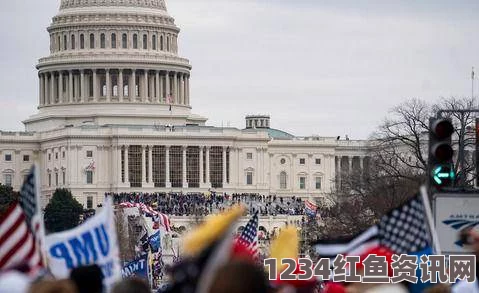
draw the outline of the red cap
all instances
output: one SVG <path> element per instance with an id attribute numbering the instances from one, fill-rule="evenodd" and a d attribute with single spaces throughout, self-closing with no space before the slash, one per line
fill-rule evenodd
<path id="1" fill-rule="evenodd" d="M 392 264 L 392 257 L 394 254 L 392 251 L 387 248 L 382 246 L 378 246 L 370 249 L 360 256 L 360 262 L 356 264 L 356 268 L 359 272 L 359 270 L 363 270 L 364 266 L 363 265 L 363 261 L 370 255 L 384 256 L 385 257 L 388 264 L 388 274 L 391 278 L 393 276 L 393 272 L 391 264 Z"/>

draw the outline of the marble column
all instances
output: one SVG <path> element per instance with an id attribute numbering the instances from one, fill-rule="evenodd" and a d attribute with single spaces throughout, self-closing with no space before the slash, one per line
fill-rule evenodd
<path id="1" fill-rule="evenodd" d="M 178 94 L 178 73 L 176 72 L 174 72 L 173 79 L 173 99 L 175 104 L 177 104 L 179 103 Z"/>
<path id="2" fill-rule="evenodd" d="M 188 147 L 184 146 L 182 148 L 182 176 L 183 188 L 188 188 L 187 175 L 187 169 L 186 171 L 187 165 L 187 161 L 186 163 L 187 157 L 187 148 Z"/>
<path id="3" fill-rule="evenodd" d="M 116 147 L 117 156 L 116 154 L 117 160 L 117 165 L 118 179 L 117 177 L 118 184 L 119 186 L 122 182 L 123 183 L 122 177 L 122 173 L 124 170 L 124 168 L 122 166 L 122 145 L 121 147 L 120 145 Z"/>
<path id="4" fill-rule="evenodd" d="M 61 72 L 59 72 L 58 87 L 58 97 L 60 105 L 62 102 L 63 104 L 63 73 Z"/>
<path id="5" fill-rule="evenodd" d="M 160 102 L 160 78 L 159 71 L 156 71 L 155 74 L 155 102 L 158 103 Z"/>
<path id="6" fill-rule="evenodd" d="M 179 104 L 184 104 L 184 77 L 183 73 L 180 73 L 179 76 Z"/>
<path id="7" fill-rule="evenodd" d="M 68 100 L 67 98 L 68 103 L 73 103 L 73 72 L 71 71 L 69 71 L 68 84 Z"/>
<path id="8" fill-rule="evenodd" d="M 166 188 L 171 188 L 170 173 L 170 146 L 165 146 L 165 184 Z"/>
<path id="9" fill-rule="evenodd" d="M 112 92 L 112 88 L 111 79 L 110 70 L 108 69 L 105 70 L 106 86 L 106 98 L 107 102 L 110 102 L 111 100 Z"/>
<path id="10" fill-rule="evenodd" d="M 145 150 L 146 152 L 146 146 L 144 145 L 142 145 L 142 169 L 141 167 L 142 173 L 142 186 L 143 188 L 146 184 L 146 155 Z"/>
<path id="11" fill-rule="evenodd" d="M 146 69 L 144 72 L 144 78 L 142 84 L 142 93 L 141 91 L 142 102 L 146 102 L 148 98 L 148 72 Z"/>
<path id="12" fill-rule="evenodd" d="M 75 83 L 74 90 L 74 100 L 75 102 L 79 100 L 80 94 L 80 76 L 78 75 L 73 75 L 74 79 L 74 85 Z"/>
<path id="13" fill-rule="evenodd" d="M 135 101 L 136 97 L 136 69 L 132 69 L 132 72 L 130 76 L 129 90 L 129 94 L 130 102 L 131 102 Z"/>
<path id="14" fill-rule="evenodd" d="M 199 174 L 200 182 L 200 186 L 201 188 L 204 183 L 204 175 L 203 177 L 204 170 L 203 166 L 204 162 L 203 159 L 204 151 L 204 147 L 200 146 L 199 149 L 200 150 L 199 155 Z"/>
<path id="15" fill-rule="evenodd" d="M 125 145 L 124 148 L 124 152 L 125 160 L 124 158 L 125 164 L 124 162 L 125 167 L 124 178 L 124 183 L 128 185 L 128 186 L 130 185 L 129 174 L 129 145 Z"/>
<path id="16" fill-rule="evenodd" d="M 48 73 L 44 73 L 43 76 L 44 86 L 44 90 L 43 94 L 44 96 L 45 104 L 50 105 L 49 88 L 49 78 Z"/>
<path id="17" fill-rule="evenodd" d="M 118 82 L 117 81 L 118 87 L 118 92 L 119 102 L 123 102 L 124 100 L 124 92 L 123 75 L 123 69 L 119 69 Z"/>
<path id="18" fill-rule="evenodd" d="M 81 91 L 80 100 L 81 103 L 85 102 L 86 98 L 86 91 L 85 78 L 85 74 L 84 70 L 81 70 L 80 73 L 80 87 Z"/>
<path id="19" fill-rule="evenodd" d="M 168 70 L 166 73 L 165 79 L 166 95 L 165 97 L 168 98 L 167 97 L 172 94 L 170 87 L 170 76 Z M 166 99 L 166 103 L 170 103 L 167 98 L 167 101 Z"/>
<path id="20" fill-rule="evenodd" d="M 39 74 L 39 105 L 41 106 L 45 105 L 45 99 L 44 86 L 45 86 L 43 74 Z"/>
<path id="21" fill-rule="evenodd" d="M 207 187 L 211 187 L 210 176 L 210 146 L 206 147 L 206 183 Z"/>
<path id="22" fill-rule="evenodd" d="M 52 104 L 56 104 L 55 97 L 55 77 L 54 72 L 51 72 L 50 75 L 50 99 Z"/>
<path id="23" fill-rule="evenodd" d="M 226 167 L 227 169 L 226 158 L 226 152 L 227 148 L 225 147 L 223 147 L 222 152 L 222 160 L 223 166 L 222 170 L 223 176 L 222 182 L 223 180 L 223 188 L 225 188 L 227 183 L 227 174 Z"/>
<path id="24" fill-rule="evenodd" d="M 99 98 L 99 87 L 97 75 L 97 70 L 95 69 L 93 69 L 93 100 L 94 102 L 98 102 Z"/>
<path id="25" fill-rule="evenodd" d="M 148 183 L 152 184 L 153 183 L 152 172 L 153 167 L 152 169 L 153 164 L 152 159 L 152 153 L 153 147 L 154 146 L 150 145 L 148 147 Z"/>

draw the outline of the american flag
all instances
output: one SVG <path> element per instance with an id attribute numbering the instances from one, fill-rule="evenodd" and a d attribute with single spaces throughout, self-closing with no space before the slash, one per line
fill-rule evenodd
<path id="1" fill-rule="evenodd" d="M 258 259 L 258 220 L 258 211 L 256 211 L 252 217 L 248 222 L 245 228 L 240 236 L 237 240 L 240 244 L 249 249 L 254 257 Z"/>
<path id="2" fill-rule="evenodd" d="M 0 217 L 0 270 L 6 269 L 21 265 L 28 265 L 31 271 L 34 272 L 38 269 L 43 267 L 43 259 L 40 250 L 43 230 L 42 230 L 40 210 L 39 205 L 38 176 L 36 172 L 37 168 L 34 164 L 21 189 L 19 203 L 15 203 L 10 206 L 4 215 Z"/>
<path id="3" fill-rule="evenodd" d="M 306 200 L 305 203 L 305 212 L 308 216 L 313 217 L 315 217 L 317 213 L 317 210 L 318 206 L 313 202 L 309 200 Z"/>
<path id="4" fill-rule="evenodd" d="M 321 241 L 315 245 L 316 252 L 322 257 L 335 258 L 338 254 L 349 255 L 362 255 L 366 251 L 376 247 L 384 247 L 396 254 L 407 254 L 416 253 L 431 248 L 432 245 L 431 232 L 427 223 L 427 218 L 424 204 L 419 194 L 418 195 L 399 207 L 392 210 L 381 218 L 378 224 L 371 227 L 357 236 L 349 239 L 342 239 Z"/>

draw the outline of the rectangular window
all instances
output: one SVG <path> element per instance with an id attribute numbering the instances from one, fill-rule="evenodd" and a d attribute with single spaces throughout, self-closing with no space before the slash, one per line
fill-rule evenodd
<path id="1" fill-rule="evenodd" d="M 253 183 L 253 173 L 251 172 L 247 172 L 246 177 L 246 184 L 248 185 L 252 185 Z"/>
<path id="2" fill-rule="evenodd" d="M 66 183 L 66 174 L 64 170 L 62 173 L 62 180 L 64 186 Z"/>
<path id="3" fill-rule="evenodd" d="M 62 158 L 65 158 L 65 151 L 63 151 L 62 154 Z"/>
<path id="4" fill-rule="evenodd" d="M 300 160 L 300 165 L 305 165 L 305 158 L 300 158 L 300 159 L 299 162 Z"/>
<path id="5" fill-rule="evenodd" d="M 48 186 L 51 187 L 51 173 L 49 173 L 48 176 Z"/>
<path id="6" fill-rule="evenodd" d="M 5 154 L 5 161 L 12 161 L 12 155 L 10 154 Z"/>
<path id="7" fill-rule="evenodd" d="M 93 184 L 93 172 L 91 171 L 86 171 L 86 174 L 87 184 Z"/>
<path id="8" fill-rule="evenodd" d="M 320 158 L 316 158 L 315 161 L 316 165 L 320 165 L 321 163 L 321 159 Z"/>
<path id="9" fill-rule="evenodd" d="M 251 153 L 247 153 L 247 158 L 248 160 L 252 160 L 253 156 L 253 154 Z"/>
<path id="10" fill-rule="evenodd" d="M 55 186 L 58 186 L 59 181 L 58 180 L 58 173 L 55 173 Z"/>
<path id="11" fill-rule="evenodd" d="M 316 177 L 315 180 L 315 186 L 316 190 L 321 190 L 321 179 L 323 178 L 319 177 Z"/>
<path id="12" fill-rule="evenodd" d="M 87 151 L 86 154 L 87 158 L 92 158 L 93 156 L 93 151 Z"/>
<path id="13" fill-rule="evenodd" d="M 55 153 L 55 159 L 58 160 L 58 153 Z"/>
<path id="14" fill-rule="evenodd" d="M 24 163 L 25 162 L 29 162 L 30 160 L 30 159 L 29 155 L 24 155 L 23 158 Z"/>
<path id="15" fill-rule="evenodd" d="M 306 177 L 300 177 L 299 180 L 299 185 L 300 189 L 306 189 Z"/>
<path id="16" fill-rule="evenodd" d="M 87 209 L 92 209 L 93 207 L 93 198 L 92 196 L 88 196 L 87 199 Z"/>
<path id="17" fill-rule="evenodd" d="M 51 161 L 51 154 L 48 154 L 48 160 Z"/>
<path id="18" fill-rule="evenodd" d="M 13 176 L 12 174 L 5 174 L 5 185 L 8 186 L 12 186 Z"/>

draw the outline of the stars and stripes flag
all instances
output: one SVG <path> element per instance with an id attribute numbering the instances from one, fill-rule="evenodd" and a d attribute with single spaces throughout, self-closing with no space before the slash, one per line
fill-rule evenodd
<path id="1" fill-rule="evenodd" d="M 315 203 L 309 200 L 306 200 L 305 203 L 305 211 L 306 215 L 310 216 L 311 217 L 315 217 L 317 215 L 317 211 L 318 207 Z"/>
<path id="2" fill-rule="evenodd" d="M 154 220 L 162 226 L 164 227 L 167 232 L 171 232 L 171 225 L 169 217 L 165 214 L 156 211 L 151 207 L 143 203 L 138 203 L 124 202 L 126 203 L 121 203 L 119 206 L 123 208 L 131 208 L 136 207 L 141 211 L 146 214 L 148 214 L 152 216 Z"/>
<path id="3" fill-rule="evenodd" d="M 410 254 L 432 249 L 432 234 L 427 221 L 426 208 L 419 194 L 417 195 L 402 205 L 383 216 L 378 223 L 355 237 L 340 239 L 324 240 L 317 243 L 314 247 L 317 253 L 322 257 L 327 257 L 333 259 L 339 254 L 356 256 L 361 255 L 374 248 L 386 248 L 396 254 Z"/>
<path id="4" fill-rule="evenodd" d="M 21 265 L 28 265 L 30 272 L 34 272 L 44 267 L 43 258 L 41 252 L 41 242 L 44 233 L 40 211 L 39 196 L 39 178 L 36 165 L 34 165 L 21 188 L 19 202 L 12 204 L 0 218 L 0 271 L 6 269 Z"/>
<path id="5" fill-rule="evenodd" d="M 249 250 L 256 260 L 257 259 L 258 259 L 259 254 L 258 249 L 258 212 L 257 210 L 248 222 L 246 226 L 237 240 L 239 243 Z"/>

